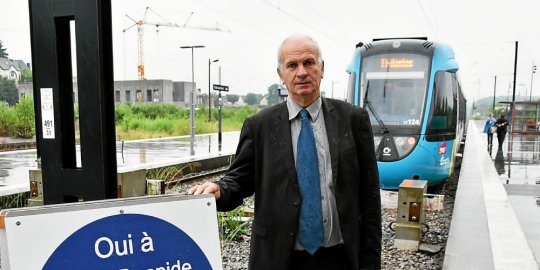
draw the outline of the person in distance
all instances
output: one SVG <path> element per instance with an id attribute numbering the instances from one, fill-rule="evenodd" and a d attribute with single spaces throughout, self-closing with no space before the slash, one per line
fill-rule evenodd
<path id="1" fill-rule="evenodd" d="M 488 119 L 486 120 L 484 128 L 483 133 L 487 133 L 488 146 L 492 146 L 493 134 L 494 133 L 492 128 L 495 124 L 496 123 L 496 119 L 493 116 L 495 115 L 492 113 L 490 113 Z"/>
<path id="2" fill-rule="evenodd" d="M 320 48 L 315 40 L 308 36 L 296 35 L 285 39 L 279 48 L 277 74 L 287 87 L 289 96 L 288 100 L 259 112 L 245 121 L 241 133 L 235 159 L 225 176 L 215 183 L 209 182 L 191 187 L 187 194 L 215 194 L 218 211 L 229 211 L 241 205 L 244 198 L 255 194 L 255 211 L 252 227 L 249 269 L 260 270 L 313 269 L 381 269 L 381 206 L 379 186 L 379 177 L 374 148 L 372 131 L 368 114 L 364 109 L 345 102 L 321 97 L 319 88 L 325 71 Z"/>
<path id="3" fill-rule="evenodd" d="M 508 125 L 508 121 L 505 119 L 504 115 L 501 115 L 499 119 L 498 118 L 494 126 L 497 126 L 497 134 L 498 144 L 499 148 L 501 148 L 504 141 L 507 130 Z"/>

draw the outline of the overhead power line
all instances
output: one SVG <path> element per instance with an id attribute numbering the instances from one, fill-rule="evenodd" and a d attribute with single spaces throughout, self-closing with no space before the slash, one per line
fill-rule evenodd
<path id="1" fill-rule="evenodd" d="M 434 25 L 428 14 L 424 8 L 421 2 L 421 0 L 417 0 L 417 2 L 423 15 L 426 20 L 427 23 L 431 29 L 437 41 L 438 39 L 439 41 L 439 35 L 438 30 Z"/>
<path id="2" fill-rule="evenodd" d="M 290 13 L 271 3 L 266 0 L 260 0 L 264 3 L 272 7 L 281 12 L 292 19 L 304 25 L 309 28 L 326 36 L 338 44 L 343 46 L 344 48 L 348 48 L 351 47 L 341 41 L 326 33 L 321 31 L 321 30 L 314 27 L 310 24 L 302 20 Z"/>

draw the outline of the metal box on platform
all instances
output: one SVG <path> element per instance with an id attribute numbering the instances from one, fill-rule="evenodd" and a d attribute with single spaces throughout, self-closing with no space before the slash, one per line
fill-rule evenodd
<path id="1" fill-rule="evenodd" d="M 399 185 L 399 190 L 396 225 L 396 233 L 394 246 L 403 250 L 417 250 L 422 237 L 422 225 L 424 221 L 425 212 L 423 203 L 424 199 L 424 195 L 427 191 L 427 181 L 421 180 L 412 180 L 406 179 Z"/>

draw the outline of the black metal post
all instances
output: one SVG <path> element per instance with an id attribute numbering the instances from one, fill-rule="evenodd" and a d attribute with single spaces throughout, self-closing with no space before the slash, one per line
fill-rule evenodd
<path id="1" fill-rule="evenodd" d="M 537 68 L 535 64 L 534 66 L 534 60 L 533 62 L 531 74 L 531 78 L 530 91 L 530 96 L 529 101 L 532 101 L 532 97 L 533 85 L 533 78 Z"/>
<path id="2" fill-rule="evenodd" d="M 518 41 L 515 41 L 515 60 L 514 67 L 513 86 L 512 104 L 511 111 L 511 130 L 510 134 L 511 134 L 509 139 L 511 139 L 512 133 L 513 135 L 515 112 L 515 100 L 516 80 L 517 69 L 518 51 Z"/>
<path id="3" fill-rule="evenodd" d="M 208 101 L 208 122 L 212 121 L 211 120 L 211 63 L 214 63 L 219 61 L 219 59 L 216 59 L 212 61 L 209 58 L 208 63 Z"/>
<path id="4" fill-rule="evenodd" d="M 513 82 L 513 89 L 512 102 L 516 101 L 515 100 L 516 81 L 517 68 L 518 52 L 518 41 L 515 41 L 515 60 L 514 65 Z"/>
<path id="5" fill-rule="evenodd" d="M 43 181 L 43 198 L 45 204 L 50 204 L 117 198 L 117 171 L 114 112 L 113 69 L 111 7 L 110 1 L 96 0 L 79 1 L 75 0 L 29 0 L 32 56 L 34 71 L 34 100 L 36 131 L 36 139 L 40 156 Z M 79 113 L 80 127 L 80 141 L 81 165 L 77 164 L 74 122 L 73 76 L 78 82 Z M 77 74 L 73 74 L 71 63 L 71 53 L 72 49 L 70 31 L 74 25 L 76 44 Z"/>
<path id="6" fill-rule="evenodd" d="M 211 84 L 211 61 L 212 60 L 208 59 L 208 122 L 212 121 L 211 120 Z"/>
<path id="7" fill-rule="evenodd" d="M 219 91 L 218 98 L 218 151 L 221 152 L 222 144 L 222 100 L 221 91 Z"/>
<path id="8" fill-rule="evenodd" d="M 496 94 L 496 88 L 497 80 L 497 76 L 495 76 L 494 79 L 494 90 L 493 99 L 492 110 L 493 114 L 495 114 L 495 110 Z"/>

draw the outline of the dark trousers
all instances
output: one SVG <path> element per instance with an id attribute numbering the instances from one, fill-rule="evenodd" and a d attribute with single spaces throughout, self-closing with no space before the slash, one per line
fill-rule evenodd
<path id="1" fill-rule="evenodd" d="M 342 244 L 331 247 L 321 247 L 314 253 L 316 254 L 311 255 L 305 251 L 294 251 L 292 257 L 291 266 L 290 264 L 289 270 L 330 270 L 328 269 L 337 270 L 348 270 L 352 268 L 349 260 L 345 246 Z"/>
<path id="2" fill-rule="evenodd" d="M 487 133 L 487 135 L 488 145 L 492 145 L 493 137 L 493 133 Z"/>
<path id="3" fill-rule="evenodd" d="M 505 138 L 506 132 L 501 132 L 497 131 L 497 135 L 498 143 L 499 147 L 501 147 L 503 143 Z"/>

